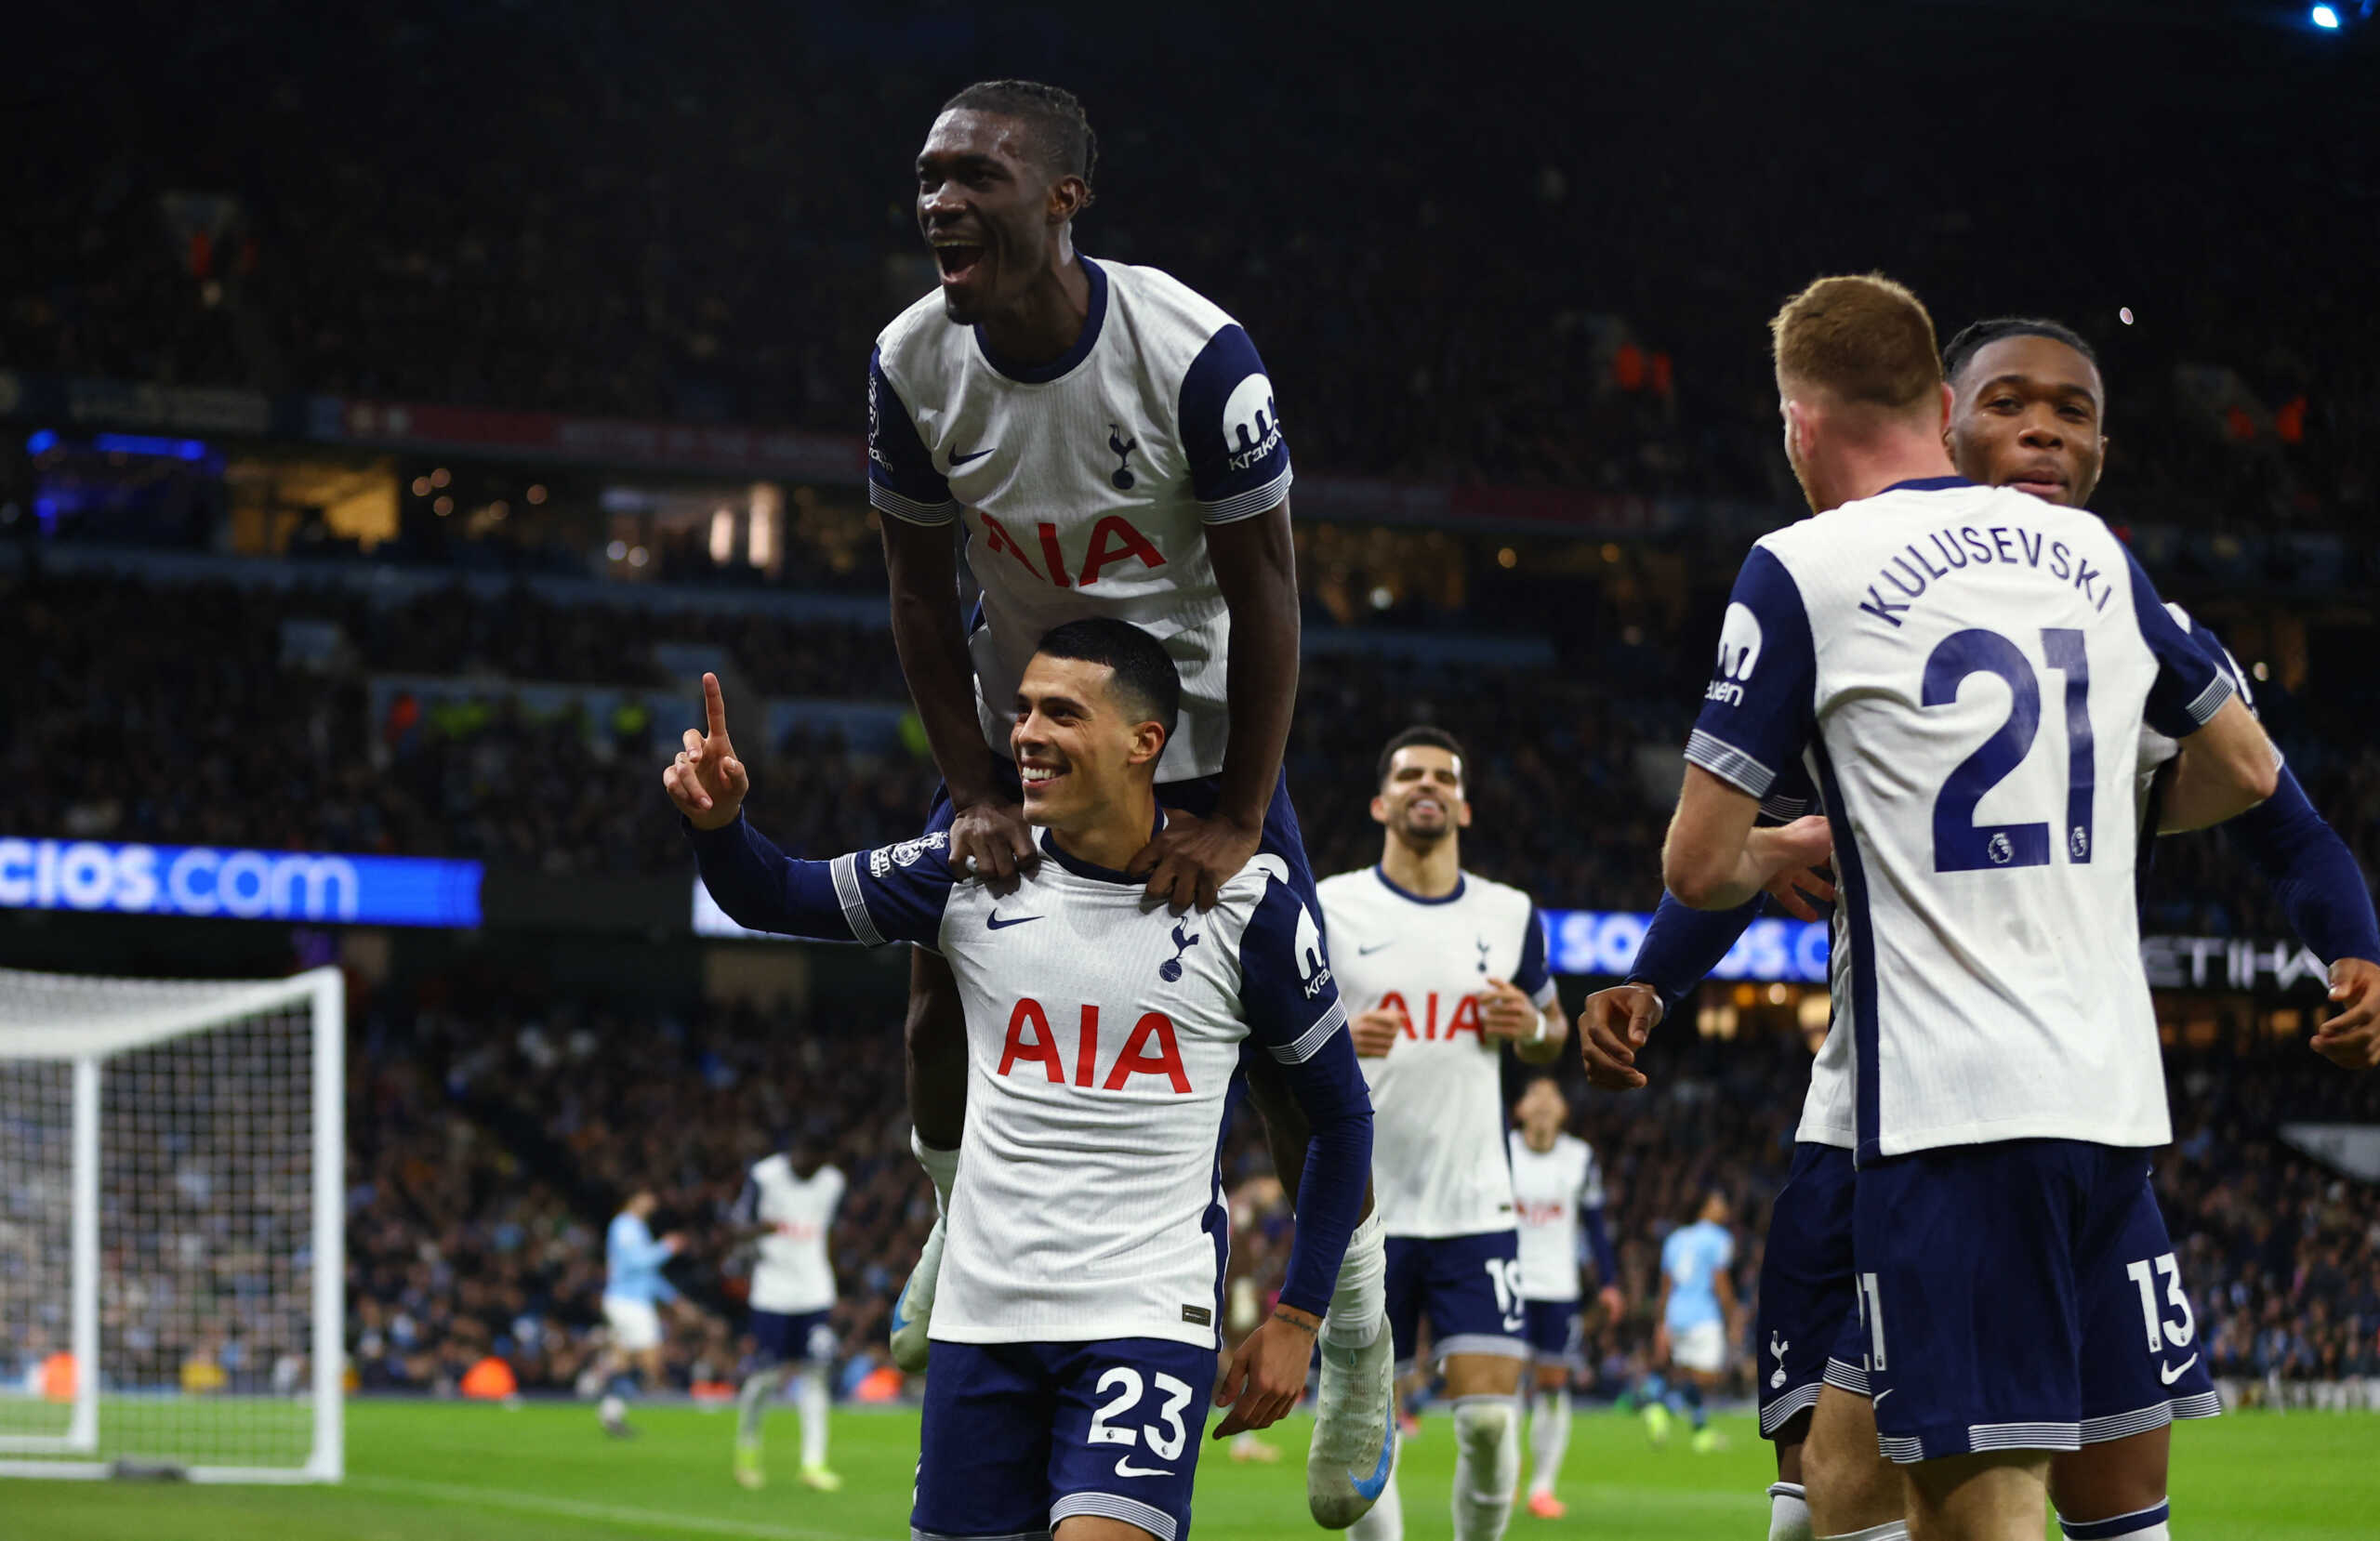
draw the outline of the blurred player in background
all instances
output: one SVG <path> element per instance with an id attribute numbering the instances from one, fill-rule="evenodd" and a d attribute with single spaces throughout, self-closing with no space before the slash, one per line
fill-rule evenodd
<path id="1" fill-rule="evenodd" d="M 932 945 L 950 961 L 964 995 L 972 1102 L 933 1325 L 911 1535 L 924 1540 L 1054 1533 L 1077 1541 L 1185 1534 L 1208 1399 L 1233 1409 L 1215 1437 L 1276 1423 L 1302 1396 L 1316 1337 L 1365 1195 L 1372 1116 L 1318 929 L 1278 858 L 1258 859 L 1227 881 L 1214 909 L 1184 921 L 1152 904 L 1122 866 L 1162 822 L 1154 777 L 1180 710 L 1180 677 L 1161 643 L 1126 622 L 1098 617 L 1060 626 L 1040 640 L 1013 697 L 1012 743 L 1045 860 L 1011 885 L 961 880 L 939 859 L 941 836 L 818 862 L 789 860 L 741 818 L 747 776 L 731 746 L 717 678 L 706 677 L 707 734 L 691 732 L 664 783 L 690 826 L 704 882 L 725 912 L 746 926 L 818 939 Z M 1215 1158 L 1227 1103 L 1253 1050 L 1281 1066 L 1312 1129 L 1287 1277 L 1275 1309 L 1216 1376 L 1228 1219 Z"/>
<path id="2" fill-rule="evenodd" d="M 1144 628 L 1167 648 L 1182 673 L 1183 718 L 1157 771 L 1167 823 L 1120 863 L 1176 913 L 1213 906 L 1222 886 L 1261 852 L 1279 858 L 1302 902 L 1316 909 L 1313 881 L 1281 768 L 1299 677 L 1299 606 L 1289 520 L 1290 458 L 1263 363 L 1241 326 L 1163 271 L 1078 256 L 1072 223 L 1091 202 L 1097 142 L 1078 101 L 1064 89 L 1012 79 L 973 85 L 946 102 L 917 159 L 916 212 L 941 283 L 883 330 L 869 363 L 869 499 L 881 517 L 896 649 L 945 783 L 932 820 L 953 870 L 1004 883 L 1039 862 L 1007 747 L 1009 702 L 1039 638 L 1069 619 L 1108 615 Z M 1379 1333 L 1380 1247 L 1369 1231 L 1360 1236 L 1325 1324 L 1322 1396 L 1307 1474 L 1316 1519 L 1342 1527 L 1371 1502 L 1344 1474 L 1372 1470 L 1386 1437 L 1391 1385 L 1385 1358 L 1354 1387 L 1355 1358 Z M 946 962 L 922 949 L 913 955 L 908 1035 L 914 1146 L 946 1218 L 969 1094 L 959 996 Z M 1272 1066 L 1258 1059 L 1248 1076 L 1286 1191 L 1298 1193 L 1309 1132 Z M 945 1225 L 937 1223 L 894 1311 L 892 1350 L 904 1369 L 919 1368 L 929 1337 Z M 981 603 L 962 628 L 953 530 L 962 537 Z"/>
<path id="3" fill-rule="evenodd" d="M 827 1319 L 838 1296 L 827 1245 L 834 1218 L 846 1188 L 845 1176 L 814 1148 L 798 1142 L 754 1164 L 729 1218 L 737 1240 L 758 1244 L 748 1296 L 757 1363 L 738 1390 L 734 1474 L 747 1490 L 763 1486 L 762 1426 L 766 1405 L 789 1375 L 794 1378 L 801 1435 L 800 1481 L 807 1486 L 832 1493 L 842 1482 L 826 1467 L 832 1358 L 837 1339 Z"/>
<path id="4" fill-rule="evenodd" d="M 1395 735 L 1381 753 L 1370 812 L 1385 830 L 1379 865 L 1329 877 L 1319 888 L 1344 997 L 1359 1008 L 1355 1034 L 1378 1121 L 1373 1169 L 1380 1223 L 1387 1238 L 1387 1306 L 1392 1345 L 1400 1368 L 1411 1363 L 1423 1312 L 1454 1412 L 1457 1449 L 1452 1513 L 1457 1541 L 1492 1541 L 1507 1527 L 1521 1465 L 1516 1392 L 1527 1356 L 1512 1178 L 1505 1139 L 1500 1046 L 1509 1041 L 1532 1064 L 1556 1060 L 1568 1032 L 1547 966 L 1542 924 L 1528 894 L 1462 870 L 1459 832 L 1471 822 L 1465 754 L 1443 731 L 1420 726 Z M 1393 1476 L 1388 1492 L 1352 1533 L 1368 1541 L 1402 1536 L 1402 1518 Z"/>
<path id="5" fill-rule="evenodd" d="M 1668 1372 L 1648 1376 L 1642 1413 L 1655 1444 L 1666 1443 L 1673 1415 L 1683 1415 L 1690 1421 L 1692 1448 L 1699 1454 L 1725 1448 L 1724 1436 L 1708 1425 L 1707 1395 L 1717 1390 L 1740 1336 L 1739 1307 L 1730 1272 L 1736 1252 L 1727 1197 L 1715 1190 L 1701 1198 L 1694 1221 L 1673 1230 L 1664 1241 L 1661 1254 L 1662 1285 L 1657 1307 L 1655 1353 Z"/>
<path id="6" fill-rule="evenodd" d="M 2132 796 L 2142 722 L 2177 739 L 2200 734 L 2189 805 L 2208 821 L 2244 811 L 2274 790 L 2275 756 L 2226 674 L 2180 630 L 2128 553 L 2095 518 L 1955 475 L 1944 444 L 1951 403 L 1923 305 L 1898 285 L 1876 277 L 1822 279 L 1787 303 L 1771 328 L 1788 457 L 1818 517 L 1760 539 L 1739 575 L 1662 863 L 1668 889 L 1698 909 L 1733 910 L 1808 853 L 1796 836 L 1754 827 L 1784 769 L 1806 761 L 1828 810 L 1847 924 L 1835 982 L 1850 1031 L 1858 1331 L 1837 1340 L 1832 1358 L 1862 1360 L 1871 1419 L 1829 1370 L 1804 1455 L 1813 1528 L 1831 1536 L 1900 1521 L 1851 1522 L 1844 1506 L 1878 1444 L 1900 1467 L 1912 1534 L 1990 1541 L 2039 1534 L 2052 1453 L 2078 1449 L 2091 1387 L 2137 1369 L 2144 1314 L 2155 1341 L 2154 1304 L 2132 1247 L 2148 1150 L 2171 1139 L 2157 1032 L 2138 959 Z M 1991 816 L 2035 811 L 2035 822 L 1980 823 L 1977 805 L 1997 788 Z"/>
<path id="7" fill-rule="evenodd" d="M 1582 1244 L 1592 1253 L 1600 1284 L 1599 1299 L 1606 1321 L 1617 1321 L 1624 1306 L 1617 1259 L 1606 1227 L 1604 1181 L 1595 1155 L 1587 1142 L 1564 1131 L 1570 1109 L 1553 1075 L 1532 1077 L 1514 1109 L 1520 1126 L 1508 1136 L 1527 1338 L 1534 1358 L 1533 1408 L 1529 1441 L 1532 1464 L 1528 1508 L 1539 1518 L 1558 1519 L 1567 1511 L 1554 1491 L 1571 1429 L 1569 1378 L 1581 1363 L 1580 1263 Z"/>
<path id="8" fill-rule="evenodd" d="M 620 1439 L 635 1432 L 627 1421 L 623 1386 L 633 1395 L 641 1380 L 646 1388 L 658 1384 L 662 1374 L 660 1306 L 679 1297 L 663 1273 L 663 1266 L 683 1249 L 684 1235 L 674 1231 L 655 1241 L 647 1223 L 658 1202 L 651 1190 L 639 1190 L 611 1221 L 606 1235 L 606 1278 L 602 1305 L 611 1337 L 596 1372 L 602 1391 L 598 1416 L 606 1432 Z"/>

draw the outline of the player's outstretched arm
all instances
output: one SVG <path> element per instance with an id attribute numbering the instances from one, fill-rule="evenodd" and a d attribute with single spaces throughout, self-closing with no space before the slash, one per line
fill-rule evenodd
<path id="1" fill-rule="evenodd" d="M 1165 900 L 1173 913 L 1213 907 L 1221 887 L 1256 853 L 1278 778 L 1293 712 L 1299 671 L 1301 623 L 1288 500 L 1262 514 L 1206 527 L 1207 548 L 1231 620 L 1226 678 L 1229 730 L 1216 811 L 1210 819 L 1173 817 L 1127 869 L 1146 877 L 1148 894 Z"/>
<path id="2" fill-rule="evenodd" d="M 723 696 L 716 675 L 705 674 L 707 732 L 685 731 L 683 746 L 664 773 L 665 790 L 685 822 L 705 888 L 724 913 L 745 928 L 826 941 L 879 943 L 891 940 L 929 941 L 936 929 L 949 880 L 887 862 L 880 875 L 853 853 L 825 862 L 790 859 L 741 816 L 749 780 L 729 740 Z"/>
<path id="3" fill-rule="evenodd" d="M 2295 932 L 2320 956 L 2330 959 L 2331 999 L 2341 1007 L 2339 1013 L 2321 1024 L 2310 1045 L 2344 1068 L 2363 1071 L 2380 1064 L 2380 925 L 2365 878 L 2350 850 L 2310 803 L 2293 772 L 2282 767 L 2274 796 L 2233 822 L 2230 826 L 2268 883 Z M 2182 757 L 2186 762 L 2195 746 L 2186 744 Z"/>

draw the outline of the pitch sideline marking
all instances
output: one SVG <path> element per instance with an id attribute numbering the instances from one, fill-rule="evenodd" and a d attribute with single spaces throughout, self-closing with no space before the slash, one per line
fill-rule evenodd
<path id="1" fill-rule="evenodd" d="M 556 1497 L 513 1490 L 370 1475 L 349 1475 L 345 1485 L 530 1511 L 629 1525 L 641 1525 L 664 1532 L 692 1532 L 755 1538 L 759 1541 L 870 1541 L 866 1537 L 841 1533 L 783 1526 L 756 1521 L 709 1518 L 616 1505 Z"/>

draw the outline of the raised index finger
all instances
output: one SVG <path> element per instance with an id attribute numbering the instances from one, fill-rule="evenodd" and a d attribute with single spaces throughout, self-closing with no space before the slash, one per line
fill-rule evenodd
<path id="1" fill-rule="evenodd" d="M 722 690 L 715 673 L 706 672 L 703 677 L 707 736 L 723 740 L 727 733 Z"/>

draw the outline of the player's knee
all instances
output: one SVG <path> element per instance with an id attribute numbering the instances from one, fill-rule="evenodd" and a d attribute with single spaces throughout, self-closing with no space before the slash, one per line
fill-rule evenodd
<path id="1" fill-rule="evenodd" d="M 1498 1397 L 1484 1397 L 1477 1400 L 1461 1402 L 1455 1408 L 1453 1420 L 1458 1442 L 1474 1451 L 1491 1450 L 1504 1441 L 1514 1437 L 1517 1411 L 1510 1400 Z"/>
<path id="2" fill-rule="evenodd" d="M 2049 1478 L 2052 1499 L 2061 1518 L 2073 1522 L 2092 1521 L 2145 1511 L 2167 1501 L 2170 1457 L 2170 1429 L 2162 1429 L 2124 1439 L 2088 1445 L 2053 1457 Z"/>

